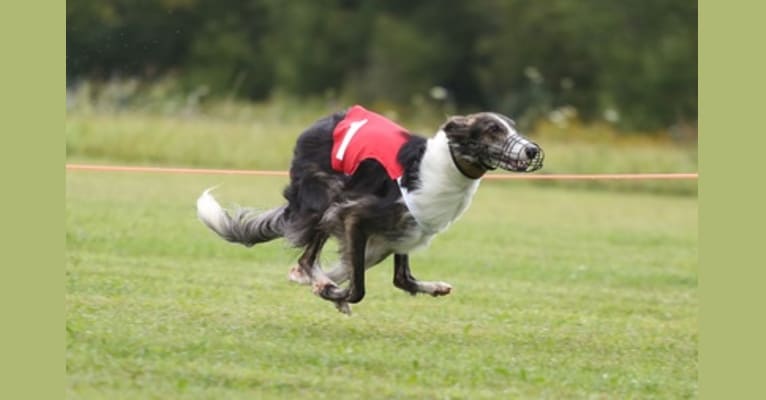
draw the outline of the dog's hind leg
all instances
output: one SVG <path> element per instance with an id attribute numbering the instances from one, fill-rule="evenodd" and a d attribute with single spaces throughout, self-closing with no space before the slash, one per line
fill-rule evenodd
<path id="1" fill-rule="evenodd" d="M 331 280 L 326 276 L 322 269 L 318 260 L 322 249 L 328 238 L 328 234 L 318 232 L 313 240 L 307 245 L 305 250 L 298 261 L 298 265 L 291 270 L 289 276 L 290 280 L 303 284 L 309 284 L 313 287 L 312 291 L 324 298 L 331 296 L 335 297 L 334 301 L 337 309 L 346 314 L 350 314 L 350 308 L 347 302 L 343 300 L 347 295 L 346 289 L 341 289 Z M 326 296 L 321 294 L 326 292 Z"/>
<path id="2" fill-rule="evenodd" d="M 291 270 L 289 275 L 290 279 L 299 283 L 310 284 L 318 282 L 324 283 L 330 280 L 324 274 L 318 261 L 321 251 L 329 236 L 319 231 L 305 248 L 304 252 L 299 258 L 298 265 Z"/>
<path id="3" fill-rule="evenodd" d="M 394 254 L 394 272 L 393 285 L 413 295 L 420 293 L 426 293 L 435 296 L 440 296 L 450 294 L 452 287 L 448 283 L 442 282 L 438 282 L 418 281 L 411 273 L 409 265 L 408 254 Z"/>

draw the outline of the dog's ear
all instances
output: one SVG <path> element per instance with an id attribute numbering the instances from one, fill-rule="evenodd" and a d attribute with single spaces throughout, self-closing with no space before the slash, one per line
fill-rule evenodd
<path id="1" fill-rule="evenodd" d="M 471 121 L 468 117 L 462 116 L 450 116 L 441 129 L 446 133 L 448 137 L 464 137 L 469 135 L 469 130 L 471 125 Z"/>

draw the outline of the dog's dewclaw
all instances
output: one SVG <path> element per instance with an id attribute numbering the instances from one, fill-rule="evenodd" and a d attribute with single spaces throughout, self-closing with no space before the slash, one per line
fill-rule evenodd
<path id="1" fill-rule="evenodd" d="M 351 314 L 351 309 L 349 303 L 345 302 L 334 302 L 335 306 L 338 311 L 342 313 L 350 316 Z"/>

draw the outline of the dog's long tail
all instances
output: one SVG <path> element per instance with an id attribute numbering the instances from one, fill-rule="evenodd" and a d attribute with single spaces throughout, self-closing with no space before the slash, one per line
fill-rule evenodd
<path id="1" fill-rule="evenodd" d="M 285 205 L 257 214 L 250 210 L 242 209 L 236 210 L 233 217 L 226 212 L 209 192 L 213 189 L 208 189 L 197 199 L 197 214 L 201 221 L 225 240 L 236 243 L 240 243 L 248 247 L 284 236 L 285 218 Z"/>

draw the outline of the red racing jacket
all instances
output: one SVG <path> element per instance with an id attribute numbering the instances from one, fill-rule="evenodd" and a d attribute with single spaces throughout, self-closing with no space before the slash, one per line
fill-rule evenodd
<path id="1" fill-rule="evenodd" d="M 331 154 L 331 165 L 334 170 L 350 175 L 354 173 L 361 162 L 367 159 L 374 159 L 381 163 L 391 179 L 396 180 L 403 175 L 403 167 L 397 162 L 397 155 L 400 149 L 408 139 L 409 135 L 406 130 L 392 121 L 376 113 L 369 111 L 358 105 L 354 105 L 347 112 L 345 118 L 338 123 L 333 132 L 333 146 Z"/>

